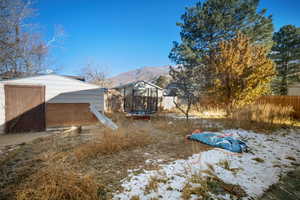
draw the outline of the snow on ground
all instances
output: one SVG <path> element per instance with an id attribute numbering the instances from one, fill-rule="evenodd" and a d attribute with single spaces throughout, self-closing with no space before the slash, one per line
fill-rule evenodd
<path id="1" fill-rule="evenodd" d="M 224 130 L 223 133 L 230 133 L 246 142 L 250 148 L 252 153 L 234 154 L 228 151 L 216 148 L 208 151 L 195 154 L 186 160 L 178 160 L 166 165 L 161 165 L 161 170 L 144 171 L 144 173 L 136 175 L 132 171 L 127 179 L 123 180 L 122 185 L 124 189 L 123 193 L 115 194 L 114 199 L 130 199 L 134 196 L 139 196 L 140 199 L 149 199 L 153 198 L 166 199 L 181 199 L 181 191 L 191 175 L 199 172 L 208 168 L 207 164 L 213 165 L 217 176 L 227 183 L 238 184 L 245 190 L 248 195 L 245 199 L 251 197 L 256 198 L 262 195 L 265 190 L 270 186 L 278 181 L 281 175 L 292 169 L 292 163 L 300 162 L 300 133 L 290 133 L 287 135 L 266 135 L 240 130 Z M 158 189 L 149 193 L 144 193 L 145 189 L 152 177 L 161 177 L 169 181 L 159 183 Z M 228 160 L 231 168 L 238 168 L 239 170 L 234 172 L 226 169 L 220 165 L 220 161 Z M 260 162 L 252 159 L 261 158 Z M 223 197 L 229 199 L 229 195 Z M 296 161 L 292 159 L 287 157 L 295 158 Z"/>

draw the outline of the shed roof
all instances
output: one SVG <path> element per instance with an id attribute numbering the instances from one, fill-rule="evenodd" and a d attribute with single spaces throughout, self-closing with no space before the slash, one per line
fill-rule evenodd
<path id="1" fill-rule="evenodd" d="M 63 78 L 70 80 L 79 82 L 86 85 L 92 86 L 96 86 L 100 88 L 100 86 L 90 83 L 85 82 L 82 80 L 81 80 L 76 76 L 59 75 L 57 74 L 44 74 L 42 75 L 37 75 L 25 77 L 16 78 L 0 80 L 0 83 L 7 83 L 12 82 L 16 80 L 29 79 L 35 77 L 41 77 L 46 76 L 44 77 L 51 76 L 55 76 Z"/>

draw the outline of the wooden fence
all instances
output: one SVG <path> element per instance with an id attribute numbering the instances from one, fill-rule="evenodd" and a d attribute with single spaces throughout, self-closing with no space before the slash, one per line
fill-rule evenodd
<path id="1" fill-rule="evenodd" d="M 278 105 L 287 106 L 292 106 L 295 112 L 294 116 L 297 118 L 300 118 L 300 96 L 263 96 L 256 102 L 259 103 L 266 103 Z"/>

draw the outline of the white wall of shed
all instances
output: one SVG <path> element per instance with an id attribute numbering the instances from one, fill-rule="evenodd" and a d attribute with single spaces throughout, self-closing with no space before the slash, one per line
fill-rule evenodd
<path id="1" fill-rule="evenodd" d="M 5 118 L 5 100 L 4 85 L 0 83 L 0 134 L 4 132 Z"/>
<path id="2" fill-rule="evenodd" d="M 62 93 L 49 100 L 47 103 L 89 103 L 94 105 L 98 111 L 104 112 L 105 111 L 104 98 L 104 94 L 103 90 L 98 88 L 98 89 L 81 90 L 79 91 Z"/>
<path id="3" fill-rule="evenodd" d="M 104 98 L 104 91 L 99 86 L 87 83 L 77 80 L 57 75 L 50 74 L 48 75 L 44 75 L 24 78 L 16 79 L 12 80 L 0 81 L 0 133 L 4 131 L 5 117 L 5 98 L 4 85 L 41 85 L 45 86 L 45 97 L 46 103 L 90 103 L 95 105 L 99 111 L 104 112 L 105 107 Z"/>

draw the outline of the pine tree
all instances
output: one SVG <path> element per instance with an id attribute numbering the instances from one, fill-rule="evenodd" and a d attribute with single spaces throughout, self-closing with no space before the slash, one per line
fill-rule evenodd
<path id="1" fill-rule="evenodd" d="M 177 64 L 182 64 L 186 67 L 194 67 L 203 66 L 202 63 L 204 56 L 208 55 L 210 51 L 215 48 L 220 41 L 231 39 L 239 32 L 246 34 L 251 40 L 253 42 L 265 45 L 271 47 L 272 45 L 272 35 L 273 31 L 272 16 L 266 16 L 266 9 L 258 10 L 259 0 L 208 0 L 203 3 L 199 2 L 194 6 L 186 9 L 186 12 L 181 16 L 182 22 L 177 24 L 181 29 L 181 43 L 174 42 L 174 46 L 169 56 L 169 58 Z"/>
<path id="2" fill-rule="evenodd" d="M 238 34 L 236 37 L 230 40 L 221 42 L 216 50 L 215 50 L 206 58 L 208 67 L 210 66 L 213 78 L 211 87 L 209 89 L 209 93 L 216 99 L 227 106 L 234 107 L 239 107 L 251 103 L 264 94 L 268 93 L 270 90 L 270 83 L 276 73 L 273 61 L 267 56 L 268 52 L 267 48 L 257 44 L 253 44 L 249 38 L 242 34 Z"/>
<path id="3" fill-rule="evenodd" d="M 279 31 L 274 33 L 273 39 L 275 43 L 273 47 L 272 46 L 271 58 L 275 61 L 278 74 L 274 80 L 272 86 L 273 91 L 275 94 L 286 95 L 288 90 L 288 86 L 293 83 L 300 81 L 300 51 L 300 29 L 292 25 L 287 25 L 282 27 Z"/>

